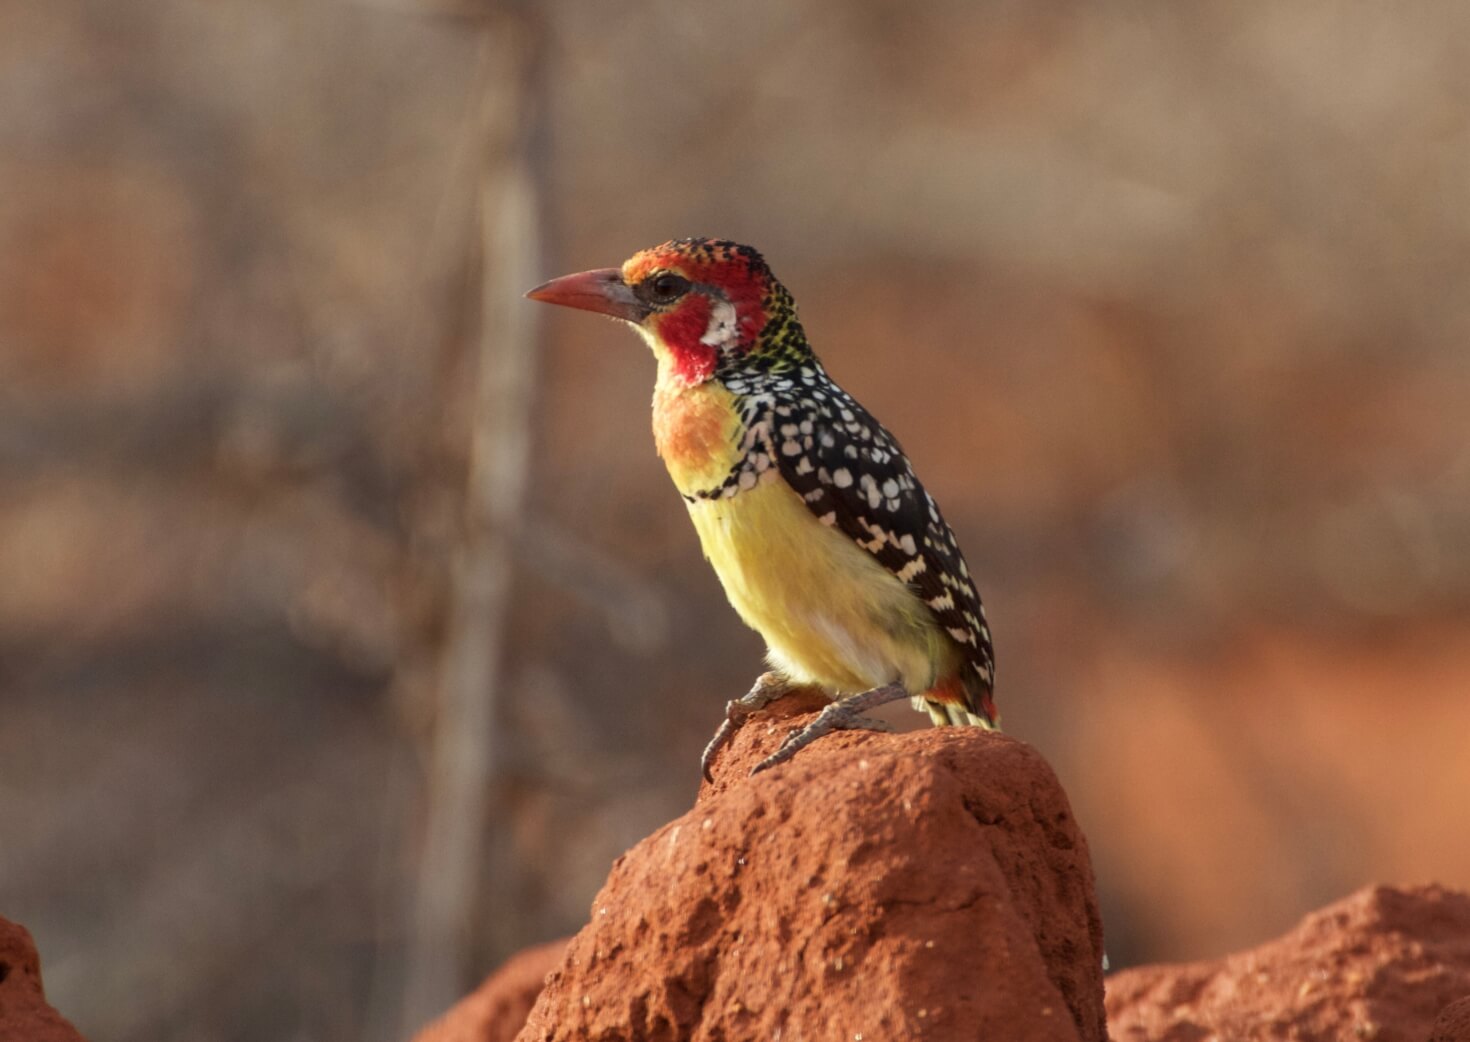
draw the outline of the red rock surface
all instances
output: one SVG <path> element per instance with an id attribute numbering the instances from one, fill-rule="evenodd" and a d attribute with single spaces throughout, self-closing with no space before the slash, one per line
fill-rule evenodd
<path id="1" fill-rule="evenodd" d="M 82 1036 L 46 1002 L 40 974 L 38 953 L 29 932 L 23 927 L 0 918 L 0 1042 L 84 1042 Z"/>
<path id="2" fill-rule="evenodd" d="M 654 833 L 618 860 L 593 906 L 591 922 L 574 938 L 518 1038 L 525 1042 L 571 1039 L 711 1042 L 715 1040 L 986 1039 L 1103 1042 L 1102 939 L 1087 848 L 1053 773 L 1037 753 L 1015 739 L 974 729 L 934 729 L 902 735 L 846 733 L 824 738 L 787 764 L 750 779 L 748 769 L 816 706 L 793 696 L 751 720 L 725 752 L 691 812 Z"/>
<path id="3" fill-rule="evenodd" d="M 1470 993 L 1467 996 L 1452 1003 L 1443 1010 L 1436 1019 L 1428 1042 L 1470 1042 Z"/>
<path id="4" fill-rule="evenodd" d="M 1308 916 L 1290 933 L 1263 946 L 1216 961 L 1134 968 L 1114 974 L 1107 981 L 1107 1009 L 1113 1042 L 1195 1042 L 1215 1038 L 1244 1042 L 1334 1042 L 1363 1039 L 1379 1042 L 1425 1042 L 1444 1007 L 1470 993 L 1470 895 L 1431 886 L 1411 889 L 1368 888 Z M 1442 1024 L 1445 1040 L 1466 1038 L 1464 1022 Z"/>
<path id="5" fill-rule="evenodd" d="M 529 1012 L 543 988 L 547 974 L 561 962 L 569 940 L 562 939 L 520 951 L 488 977 L 477 989 L 416 1035 L 413 1042 L 511 1042 L 524 1025 Z"/>

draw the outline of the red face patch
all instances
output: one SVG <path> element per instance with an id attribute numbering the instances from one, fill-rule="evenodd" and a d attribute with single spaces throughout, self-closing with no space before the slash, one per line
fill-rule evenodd
<path id="1" fill-rule="evenodd" d="M 747 350 L 754 346 L 766 323 L 763 301 L 769 275 L 759 256 L 719 241 L 692 240 L 672 242 L 640 252 L 623 264 L 623 278 L 631 286 L 662 271 L 673 272 L 689 280 L 694 288 L 669 311 L 651 318 L 655 332 L 673 350 L 679 374 L 692 383 L 709 378 L 719 357 L 715 348 L 700 342 L 708 330 L 713 305 L 711 289 L 735 307 L 739 346 Z"/>
<path id="2" fill-rule="evenodd" d="M 718 361 L 718 353 L 715 347 L 702 343 L 701 339 L 706 333 L 712 311 L 712 301 L 706 294 L 696 290 L 688 293 L 669 312 L 652 317 L 655 333 L 672 352 L 675 370 L 686 383 L 693 384 L 703 382 L 712 376 Z"/>

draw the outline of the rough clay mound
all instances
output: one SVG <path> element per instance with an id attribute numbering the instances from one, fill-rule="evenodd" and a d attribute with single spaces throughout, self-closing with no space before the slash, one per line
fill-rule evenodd
<path id="1" fill-rule="evenodd" d="M 543 988 L 547 974 L 562 961 L 569 939 L 562 939 L 523 950 L 515 955 L 494 972 L 473 992 L 460 1001 L 441 1017 L 415 1035 L 414 1042 L 512 1042 L 525 1023 L 529 1012 Z"/>
<path id="2" fill-rule="evenodd" d="M 39 956 L 29 932 L 21 926 L 0 917 L 0 1042 L 85 1042 L 80 1034 L 46 1002 L 40 974 Z"/>
<path id="3" fill-rule="evenodd" d="M 891 1039 L 1105 1042 L 1101 971 L 1102 937 L 1086 846 L 1055 776 L 1038 754 L 1014 739 L 969 728 L 934 729 L 902 735 L 847 733 L 826 737 L 786 764 L 751 779 L 747 771 L 820 704 L 794 695 L 752 719 L 721 756 L 693 811 L 656 832 L 619 859 L 593 906 L 591 922 L 573 939 L 518 1037 L 523 1041 L 717 1042 L 750 1039 L 821 1042 Z"/>
<path id="4" fill-rule="evenodd" d="M 1291 933 L 1257 948 L 1219 960 L 1180 965 L 1148 966 L 1122 971 L 1107 979 L 1107 1006 L 1114 1042 L 1198 1042 L 1214 1038 L 1243 1042 L 1335 1042 L 1366 1039 L 1375 1042 L 1426 1042 L 1431 1036 L 1444 1042 L 1470 1042 L 1470 1006 L 1458 1014 L 1445 1007 L 1470 994 L 1470 895 L 1432 886 L 1412 889 L 1368 888 L 1308 916 Z"/>
<path id="5" fill-rule="evenodd" d="M 1429 1042 L 1470 1042 L 1470 994 L 1446 1007 L 1437 1018 L 1429 1038 Z"/>

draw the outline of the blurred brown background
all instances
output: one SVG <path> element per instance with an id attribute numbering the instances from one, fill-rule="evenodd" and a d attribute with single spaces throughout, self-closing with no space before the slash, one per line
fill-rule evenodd
<path id="1" fill-rule="evenodd" d="M 760 644 L 729 611 L 653 451 L 646 417 L 653 365 L 633 335 L 583 315 L 542 314 L 514 294 L 558 272 L 604 265 L 674 235 L 722 235 L 756 244 L 791 288 L 828 368 L 899 435 L 960 535 L 995 624 L 1004 722 L 1057 766 L 1092 843 L 1113 964 L 1217 954 L 1267 937 L 1367 880 L 1470 884 L 1470 8 L 1462 4 L 955 2 L 451 3 L 0 0 L 0 910 L 36 932 L 54 1003 L 96 1040 L 395 1040 L 518 946 L 577 929 L 613 857 L 692 801 L 701 744 L 760 668 Z"/>

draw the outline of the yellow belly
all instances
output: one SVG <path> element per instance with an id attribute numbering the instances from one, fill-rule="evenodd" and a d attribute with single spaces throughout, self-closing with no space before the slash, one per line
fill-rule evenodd
<path id="1" fill-rule="evenodd" d="M 788 486 L 772 473 L 757 486 L 730 498 L 694 501 L 687 505 L 707 556 L 741 618 L 766 639 L 771 664 L 798 683 L 819 685 L 837 695 L 861 691 L 899 680 L 912 695 L 922 693 L 956 669 L 960 655 L 920 599 L 840 530 L 821 524 Z"/>

